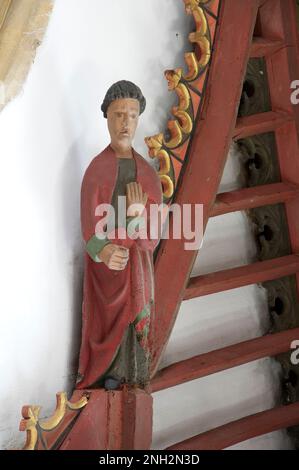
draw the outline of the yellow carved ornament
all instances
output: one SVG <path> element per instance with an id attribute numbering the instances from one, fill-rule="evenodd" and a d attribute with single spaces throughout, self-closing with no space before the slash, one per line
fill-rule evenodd
<path id="1" fill-rule="evenodd" d="M 173 108 L 173 113 L 175 117 L 177 117 L 181 130 L 186 134 L 190 134 L 191 133 L 193 128 L 193 124 L 192 120 L 190 116 L 187 112 L 179 110 L 176 109 L 178 108 Z"/>
<path id="2" fill-rule="evenodd" d="M 149 156 L 152 158 L 154 158 L 158 156 L 158 153 L 161 149 L 163 145 L 163 133 L 160 133 L 153 136 L 145 138 L 145 142 L 149 149 Z"/>
<path id="3" fill-rule="evenodd" d="M 177 68 L 173 70 L 166 70 L 165 75 L 168 82 L 168 89 L 176 92 L 179 100 L 178 105 L 172 108 L 172 113 L 176 119 L 168 121 L 167 127 L 170 133 L 170 138 L 166 142 L 164 134 L 158 134 L 152 137 L 144 139 L 149 149 L 149 155 L 153 158 L 158 157 L 160 166 L 159 174 L 163 188 L 163 193 L 165 197 L 171 197 L 173 193 L 173 182 L 169 176 L 171 158 L 167 151 L 167 149 L 173 149 L 179 147 L 183 142 L 183 135 L 190 135 L 193 129 L 193 122 L 192 118 L 188 113 L 191 103 L 191 94 L 188 85 L 184 82 L 192 82 L 196 80 L 200 74 L 201 70 L 205 68 L 209 61 L 211 53 L 211 45 L 209 41 L 208 34 L 209 26 L 203 6 L 211 0 L 183 0 L 187 14 L 193 15 L 196 27 L 195 31 L 189 35 L 189 40 L 197 46 L 194 52 L 188 52 L 184 54 L 186 64 L 188 69 L 185 74 L 182 68 Z"/>
<path id="4" fill-rule="evenodd" d="M 206 17 L 202 9 L 197 7 L 192 11 L 194 19 L 196 26 L 196 32 L 201 35 L 203 36 L 206 35 L 208 29 L 208 25 Z"/>
<path id="5" fill-rule="evenodd" d="M 165 175 L 169 173 L 170 169 L 170 159 L 169 154 L 163 149 L 158 152 L 157 156 L 159 163 L 159 169 L 158 174 L 161 175 Z"/>
<path id="6" fill-rule="evenodd" d="M 78 410 L 85 406 L 88 402 L 88 398 L 84 395 L 77 403 L 71 403 L 67 400 L 67 396 L 65 392 L 61 392 L 56 394 L 56 408 L 53 416 L 47 419 L 43 420 L 39 422 L 41 429 L 48 431 L 58 426 L 64 417 L 68 407 L 70 410 Z"/>
<path id="7" fill-rule="evenodd" d="M 184 54 L 185 61 L 187 65 L 188 69 L 188 73 L 184 74 L 184 79 L 188 81 L 192 81 L 195 80 L 198 75 L 199 71 L 199 65 L 196 58 L 195 53 L 191 52 L 189 52 Z"/>
<path id="8" fill-rule="evenodd" d="M 201 51 L 201 56 L 199 61 L 198 61 L 194 52 L 186 53 L 185 56 L 185 60 L 188 68 L 188 72 L 184 75 L 184 79 L 188 81 L 192 81 L 196 79 L 199 73 L 200 67 L 205 67 L 210 59 L 211 49 L 210 43 L 206 35 L 208 31 L 208 23 L 204 12 L 200 5 L 208 2 L 205 1 L 195 0 L 184 0 L 185 2 L 186 12 L 193 15 L 196 26 L 196 31 L 191 33 L 189 36 L 190 43 L 196 43 Z"/>
<path id="9" fill-rule="evenodd" d="M 172 120 L 168 121 L 168 126 L 167 126 L 170 132 L 171 136 L 170 140 L 166 142 L 164 138 L 163 137 L 163 142 L 166 147 L 171 149 L 174 148 L 178 147 L 181 143 L 183 138 L 181 126 L 179 124 L 177 120 Z"/>
<path id="10" fill-rule="evenodd" d="M 165 198 L 169 198 L 172 197 L 174 190 L 174 186 L 172 181 L 170 177 L 166 175 L 161 175 L 160 178 L 163 190 L 163 194 Z"/>
<path id="11" fill-rule="evenodd" d="M 36 427 L 37 426 L 40 410 L 41 408 L 38 406 L 24 406 L 22 410 L 22 414 L 23 418 L 20 423 L 19 430 L 22 431 L 26 431 L 26 441 L 23 450 L 34 450 L 37 443 L 38 435 Z"/>
<path id="12" fill-rule="evenodd" d="M 65 392 L 59 392 L 56 396 L 56 408 L 53 415 L 47 419 L 39 420 L 40 408 L 39 406 L 27 406 L 23 407 L 22 414 L 24 419 L 21 420 L 20 426 L 20 430 L 27 432 L 26 442 L 23 450 L 34 450 L 38 439 L 37 426 L 44 431 L 49 431 L 53 429 L 61 423 L 68 409 L 75 411 L 79 410 L 85 406 L 88 402 L 88 397 L 84 395 L 76 402 L 72 403 L 67 400 L 67 396 Z"/>
<path id="13" fill-rule="evenodd" d="M 197 7 L 201 4 L 204 4 L 210 1 L 211 0 L 184 0 L 186 13 L 189 14 L 191 14 L 194 9 L 199 8 Z"/>
<path id="14" fill-rule="evenodd" d="M 190 33 L 189 38 L 192 43 L 196 43 L 199 47 L 201 52 L 201 56 L 199 61 L 199 65 L 203 67 L 206 66 L 210 58 L 211 53 L 210 44 L 209 40 L 205 37 L 202 36 L 196 32 L 192 32 L 194 33 Z"/>
<path id="15" fill-rule="evenodd" d="M 175 91 L 179 99 L 179 104 L 177 109 L 181 111 L 185 111 L 189 108 L 190 104 L 190 95 L 188 90 L 186 86 L 182 83 L 181 83 L 176 87 Z"/>
<path id="16" fill-rule="evenodd" d="M 168 90 L 171 91 L 175 90 L 179 84 L 180 81 L 182 76 L 182 70 L 181 68 L 177 68 L 173 70 L 168 70 L 164 73 L 166 78 L 168 82 Z"/>

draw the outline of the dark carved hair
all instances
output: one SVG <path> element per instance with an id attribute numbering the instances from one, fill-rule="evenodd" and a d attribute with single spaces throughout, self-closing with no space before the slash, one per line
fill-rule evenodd
<path id="1" fill-rule="evenodd" d="M 146 105 L 146 100 L 142 93 L 141 89 L 136 85 L 129 81 L 123 80 L 115 83 L 109 88 L 107 92 L 101 107 L 105 118 L 107 118 L 107 111 L 110 104 L 117 99 L 130 98 L 138 100 L 140 105 L 140 114 L 142 114 L 145 109 Z"/>

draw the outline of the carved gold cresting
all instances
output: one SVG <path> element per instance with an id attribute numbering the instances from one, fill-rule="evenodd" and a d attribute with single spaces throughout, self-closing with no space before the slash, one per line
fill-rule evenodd
<path id="1" fill-rule="evenodd" d="M 199 61 L 194 52 L 187 52 L 185 55 L 185 60 L 187 64 L 189 72 L 184 76 L 185 80 L 190 81 L 195 80 L 199 74 L 201 69 L 206 66 L 210 58 L 211 49 L 210 42 L 206 36 L 208 28 L 206 17 L 203 10 L 200 6 L 200 3 L 208 3 L 205 1 L 185 0 L 185 9 L 187 14 L 192 14 L 196 25 L 196 31 L 189 34 L 189 38 L 190 42 L 197 45 L 199 47 L 201 55 Z"/>
<path id="2" fill-rule="evenodd" d="M 151 158 L 158 158 L 160 171 L 159 174 L 163 188 L 163 193 L 165 198 L 169 198 L 173 195 L 174 189 L 174 183 L 170 175 L 171 165 L 171 152 L 182 146 L 190 136 L 193 130 L 195 117 L 193 112 L 192 99 L 190 93 L 191 82 L 195 82 L 206 68 L 209 62 L 211 54 L 211 40 L 209 34 L 209 27 L 205 12 L 202 6 L 211 2 L 211 0 L 184 0 L 186 13 L 193 16 L 196 28 L 195 31 L 189 34 L 189 39 L 194 47 L 194 52 L 188 52 L 184 54 L 185 61 L 187 65 L 187 71 L 185 74 L 182 68 L 177 68 L 173 70 L 166 70 L 165 75 L 168 82 L 168 90 L 175 91 L 178 97 L 178 105 L 172 108 L 172 113 L 175 119 L 169 120 L 167 124 L 168 134 L 167 138 L 163 133 L 144 139 L 149 149 L 149 154 Z"/>
<path id="3" fill-rule="evenodd" d="M 22 414 L 23 418 L 20 423 L 20 431 L 26 431 L 26 442 L 23 450 L 35 450 L 38 440 L 38 428 L 42 431 L 50 431 L 57 427 L 62 421 L 67 411 L 67 410 L 78 411 L 84 407 L 85 407 L 88 402 L 88 396 L 84 395 L 75 403 L 70 402 L 67 400 L 67 396 L 65 392 L 60 392 L 56 394 L 56 408 L 53 415 L 49 418 L 40 420 L 39 417 L 41 406 L 24 406 L 22 409 Z"/>
<path id="4" fill-rule="evenodd" d="M 40 406 L 24 406 L 22 409 L 22 415 L 24 419 L 21 420 L 19 429 L 22 431 L 26 431 L 26 443 L 22 450 L 34 450 L 38 439 L 38 434 L 37 427 L 38 419 L 40 411 Z"/>

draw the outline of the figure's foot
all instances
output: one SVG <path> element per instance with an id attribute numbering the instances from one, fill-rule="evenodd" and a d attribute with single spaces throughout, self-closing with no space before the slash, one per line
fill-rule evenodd
<path id="1" fill-rule="evenodd" d="M 107 377 L 105 380 L 104 384 L 104 388 L 107 390 L 115 390 L 119 389 L 122 382 L 120 381 L 122 380 L 112 377 Z"/>

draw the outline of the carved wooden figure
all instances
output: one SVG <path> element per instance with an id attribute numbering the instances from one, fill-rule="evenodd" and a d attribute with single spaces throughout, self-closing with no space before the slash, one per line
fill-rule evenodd
<path id="1" fill-rule="evenodd" d="M 144 111 L 146 102 L 140 89 L 132 82 L 120 81 L 110 87 L 102 105 L 102 111 L 107 119 L 111 142 L 105 150 L 93 159 L 86 171 L 82 184 L 81 199 L 81 219 L 83 236 L 86 244 L 82 339 L 77 388 L 95 388 L 118 389 L 124 383 L 143 387 L 147 385 L 149 378 L 151 328 L 154 306 L 153 251 L 158 242 L 158 236 L 151 238 L 149 217 L 151 204 L 161 205 L 162 201 L 162 190 L 160 181 L 156 172 L 132 147 L 132 143 L 138 123 L 139 115 Z M 110 204 L 116 212 L 115 220 L 106 214 L 104 219 L 102 209 L 104 204 Z M 121 200 L 125 203 L 125 217 L 121 220 Z M 114 226 L 109 223 L 116 221 Z"/>

